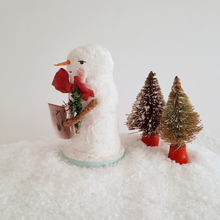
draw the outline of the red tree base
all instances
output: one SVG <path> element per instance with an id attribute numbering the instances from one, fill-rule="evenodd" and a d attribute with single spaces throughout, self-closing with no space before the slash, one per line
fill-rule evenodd
<path id="1" fill-rule="evenodd" d="M 153 146 L 151 147 L 158 146 L 159 142 L 159 135 L 154 135 L 149 137 L 147 136 L 142 136 L 142 141 L 148 146 Z"/>
<path id="2" fill-rule="evenodd" d="M 186 164 L 187 162 L 188 157 L 186 149 L 186 146 L 182 147 L 178 149 L 177 150 L 177 146 L 173 147 L 172 146 L 171 144 L 170 146 L 170 150 L 168 155 L 168 159 L 169 157 L 170 159 L 175 161 L 177 163 L 182 164 Z"/>

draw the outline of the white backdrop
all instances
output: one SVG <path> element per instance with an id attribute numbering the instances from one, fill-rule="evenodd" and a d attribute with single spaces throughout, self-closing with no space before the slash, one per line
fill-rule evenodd
<path id="1" fill-rule="evenodd" d="M 119 110 L 120 128 L 121 132 L 127 132 L 125 124 L 126 119 L 125 114 L 130 113 L 132 105 L 148 74 L 151 70 L 156 72 L 166 102 L 175 76 L 179 76 L 182 86 L 196 110 L 200 115 L 206 131 L 219 136 L 220 106 L 219 96 L 220 92 L 219 82 L 220 78 L 220 12 L 220 1 L 211 0 L 207 1 L 201 0 L 157 0 L 153 1 L 145 0 L 83 0 L 77 1 L 59 0 L 37 0 L 33 1 L 29 0 L 14 1 L 10 0 L 1 0 L 0 7 L 0 57 L 1 63 L 0 68 L 1 78 L 0 83 L 1 113 L 0 120 L 1 126 L 0 139 L 2 143 L 25 139 L 33 139 L 53 134 L 47 103 L 62 104 L 62 100 L 67 100 L 67 96 L 55 90 L 51 83 L 55 74 L 59 69 L 52 64 L 64 61 L 71 50 L 83 44 L 92 43 L 100 44 L 108 48 L 112 55 L 115 63 L 114 76 L 115 82 L 118 89 L 120 101 Z"/>

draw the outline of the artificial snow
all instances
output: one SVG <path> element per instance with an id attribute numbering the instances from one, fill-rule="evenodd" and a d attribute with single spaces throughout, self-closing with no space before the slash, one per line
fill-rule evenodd
<path id="1" fill-rule="evenodd" d="M 92 219 L 96 220 L 111 219 L 120 219 L 174 220 L 179 219 L 190 220 L 220 220 L 220 139 L 204 133 L 198 135 L 196 140 L 191 144 L 187 144 L 187 148 L 189 160 L 187 164 L 180 165 L 167 158 L 169 145 L 161 141 L 158 147 L 147 147 L 140 139 L 140 134 L 121 134 L 121 140 L 126 149 L 125 157 L 116 164 L 102 168 L 83 168 L 68 164 L 63 160 L 62 149 L 66 142 L 49 137 L 34 141 L 24 141 L 0 146 L 0 219 L 5 220 L 20 219 L 35 220 L 54 219 L 65 220 Z"/>

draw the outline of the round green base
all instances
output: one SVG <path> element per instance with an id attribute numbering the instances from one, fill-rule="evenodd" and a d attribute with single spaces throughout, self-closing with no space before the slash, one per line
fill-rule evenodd
<path id="1" fill-rule="evenodd" d="M 77 166 L 84 167 L 103 167 L 108 165 L 113 164 L 117 162 L 121 159 L 123 158 L 125 153 L 124 152 L 121 156 L 111 160 L 98 162 L 82 161 L 77 160 L 67 157 L 63 152 L 63 155 L 64 159 L 68 161 L 68 162 Z"/>

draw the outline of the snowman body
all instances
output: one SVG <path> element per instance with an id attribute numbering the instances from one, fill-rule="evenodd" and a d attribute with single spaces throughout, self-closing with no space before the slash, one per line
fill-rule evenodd
<path id="1" fill-rule="evenodd" d="M 121 144 L 119 135 L 117 111 L 118 105 L 118 94 L 113 78 L 113 70 L 114 64 L 111 55 L 107 49 L 98 45 L 85 45 L 71 51 L 68 57 L 70 64 L 66 66 L 70 78 L 70 82 L 73 83 L 74 77 L 77 75 L 81 77 L 81 82 L 85 84 L 87 88 L 93 90 L 94 94 L 94 97 L 90 97 L 87 101 L 82 100 L 82 104 L 83 108 L 89 104 L 93 98 L 98 101 L 98 105 L 82 119 L 81 126 L 78 134 L 74 135 L 70 141 L 64 148 L 63 153 L 65 158 L 69 161 L 80 166 L 103 166 L 115 162 L 124 156 L 124 148 Z M 69 94 L 69 98 L 71 98 L 71 94 Z"/>

